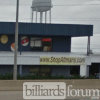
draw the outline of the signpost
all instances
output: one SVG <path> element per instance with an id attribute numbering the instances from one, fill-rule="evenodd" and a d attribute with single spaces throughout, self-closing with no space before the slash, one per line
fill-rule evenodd
<path id="1" fill-rule="evenodd" d="M 88 36 L 88 40 L 87 49 L 87 56 L 90 56 L 90 36 Z"/>

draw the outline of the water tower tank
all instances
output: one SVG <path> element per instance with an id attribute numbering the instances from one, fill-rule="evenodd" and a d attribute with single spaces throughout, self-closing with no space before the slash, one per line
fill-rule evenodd
<path id="1" fill-rule="evenodd" d="M 51 9 L 52 5 L 52 0 L 33 0 L 32 5 L 33 12 L 34 11 L 41 12 L 45 12 Z"/>

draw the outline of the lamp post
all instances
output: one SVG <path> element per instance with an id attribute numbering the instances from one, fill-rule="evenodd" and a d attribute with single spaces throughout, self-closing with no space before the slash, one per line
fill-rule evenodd
<path id="1" fill-rule="evenodd" d="M 18 44 L 18 22 L 19 8 L 19 0 L 17 0 L 17 4 L 16 13 L 16 22 L 15 35 L 15 45 L 14 58 L 14 63 L 13 76 L 13 80 L 17 80 L 17 58 Z"/>

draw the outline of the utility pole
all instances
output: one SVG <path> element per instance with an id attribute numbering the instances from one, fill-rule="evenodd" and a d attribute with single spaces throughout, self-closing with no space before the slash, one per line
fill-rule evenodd
<path id="1" fill-rule="evenodd" d="M 16 13 L 16 23 L 15 36 L 15 45 L 14 58 L 14 63 L 13 76 L 13 80 L 17 80 L 17 58 L 18 44 L 18 23 L 19 9 L 19 0 L 17 0 L 17 4 Z"/>

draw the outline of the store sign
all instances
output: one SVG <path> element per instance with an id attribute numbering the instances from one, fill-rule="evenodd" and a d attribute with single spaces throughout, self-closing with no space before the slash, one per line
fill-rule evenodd
<path id="1" fill-rule="evenodd" d="M 11 46 L 11 50 L 14 51 L 15 51 L 15 43 L 12 43 Z M 18 45 L 17 48 L 18 50 Z"/>
<path id="2" fill-rule="evenodd" d="M 1 38 L 1 43 L 6 44 L 8 41 L 8 36 L 6 35 L 2 35 Z"/>
<path id="3" fill-rule="evenodd" d="M 40 57 L 40 65 L 84 65 L 85 63 L 85 58 L 79 57 Z"/>
<path id="4" fill-rule="evenodd" d="M 15 51 L 15 43 L 12 43 L 11 46 L 11 50 L 14 51 Z"/>
<path id="5" fill-rule="evenodd" d="M 29 44 L 29 40 L 27 36 L 23 36 L 25 37 L 22 37 L 21 42 L 22 46 L 27 46 Z"/>

